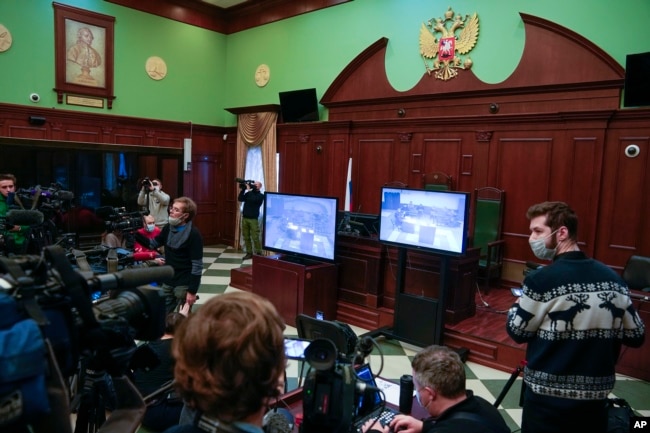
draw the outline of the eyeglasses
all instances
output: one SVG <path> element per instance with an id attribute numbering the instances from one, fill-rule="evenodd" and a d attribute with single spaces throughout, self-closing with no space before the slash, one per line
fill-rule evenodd
<path id="1" fill-rule="evenodd" d="M 169 209 L 169 213 L 184 213 L 184 209 L 182 209 L 175 207 L 170 207 Z"/>
<path id="2" fill-rule="evenodd" d="M 155 181 L 151 183 L 153 184 L 151 185 L 158 186 L 159 186 L 159 183 Z"/>

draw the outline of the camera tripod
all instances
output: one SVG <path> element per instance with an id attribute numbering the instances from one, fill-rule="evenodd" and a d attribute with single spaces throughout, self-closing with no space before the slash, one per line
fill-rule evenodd
<path id="1" fill-rule="evenodd" d="M 146 410 L 146 405 L 140 394 L 130 380 L 125 375 L 113 376 L 102 370 L 92 370 L 82 363 L 83 367 L 77 377 L 79 390 L 71 405 L 72 411 L 77 414 L 74 433 L 134 433 L 138 428 Z M 107 411 L 111 412 L 110 417 L 106 416 Z"/>
<path id="2" fill-rule="evenodd" d="M 79 379 L 81 385 L 81 389 L 78 395 L 78 405 L 73 403 L 73 409 L 77 414 L 74 433 L 92 433 L 97 431 L 106 422 L 106 410 L 115 408 L 117 398 L 113 384 L 112 377 L 102 370 L 98 371 L 85 369 Z"/>
<path id="3" fill-rule="evenodd" d="M 499 395 L 492 406 L 498 408 L 514 383 L 526 365 L 526 361 L 521 361 L 521 363 L 514 369 L 504 387 Z M 523 404 L 523 399 L 525 386 L 522 382 L 519 404 L 521 407 Z"/>

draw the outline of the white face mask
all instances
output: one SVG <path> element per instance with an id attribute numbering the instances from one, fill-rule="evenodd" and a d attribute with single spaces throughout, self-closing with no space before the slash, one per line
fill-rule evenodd
<path id="1" fill-rule="evenodd" d="M 531 249 L 536 257 L 542 260 L 552 260 L 556 254 L 556 248 L 550 249 L 546 247 L 546 240 L 557 232 L 557 230 L 547 236 L 543 238 L 538 239 L 529 241 Z"/>
<path id="2" fill-rule="evenodd" d="M 168 220 L 169 224 L 173 227 L 173 226 L 177 226 L 182 224 L 183 220 L 182 218 L 178 218 L 172 217 L 170 216 Z"/>
<path id="3" fill-rule="evenodd" d="M 153 232 L 155 228 L 155 224 L 147 224 L 146 227 L 146 231 L 151 232 Z"/>

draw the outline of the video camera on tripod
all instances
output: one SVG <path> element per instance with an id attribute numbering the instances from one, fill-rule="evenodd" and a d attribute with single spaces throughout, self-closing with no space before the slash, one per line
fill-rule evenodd
<path id="1" fill-rule="evenodd" d="M 132 232 L 144 227 L 143 216 L 148 214 L 148 212 L 127 212 L 125 207 L 117 207 L 103 206 L 105 207 L 96 208 L 95 214 L 105 221 L 105 230 L 110 233 L 116 230 L 120 230 L 124 232 Z"/>
<path id="2" fill-rule="evenodd" d="M 74 196 L 74 192 L 63 190 L 61 184 L 57 183 L 51 183 L 49 187 L 44 187 L 38 185 L 24 189 L 18 189 L 15 193 L 13 201 L 23 209 L 31 208 L 32 210 L 37 209 L 45 214 L 54 213 L 58 211 L 66 211 L 70 209 Z"/>
<path id="3" fill-rule="evenodd" d="M 58 231 L 52 220 L 58 212 L 64 212 L 70 209 L 75 194 L 61 189 L 61 185 L 53 183 L 49 188 L 38 186 L 11 192 L 7 197 L 7 206 L 8 210 L 5 218 L 0 219 L 0 253 L 8 254 L 33 252 L 40 251 L 41 247 L 53 243 Z M 29 231 L 20 234 L 26 238 L 21 248 L 17 248 L 15 244 L 15 236 L 8 232 L 16 226 L 29 227 Z"/>
<path id="4" fill-rule="evenodd" d="M 303 422 L 301 428 L 303 432 L 316 433 L 348 433 L 362 403 L 369 400 L 368 396 L 374 393 L 384 393 L 377 388 L 370 386 L 358 377 L 353 363 L 342 362 L 335 345 L 330 339 L 321 338 L 313 340 L 305 351 L 305 358 L 311 368 L 305 380 L 303 391 Z"/>
<path id="5" fill-rule="evenodd" d="M 68 392 L 75 394 L 78 430 L 89 431 L 83 424 L 103 425 L 101 432 L 125 432 L 125 421 L 132 422 L 132 431 L 136 430 L 145 409 L 144 402 L 125 375 L 131 357 L 135 350 L 135 340 L 154 340 L 164 333 L 165 308 L 163 299 L 150 283 L 167 281 L 173 277 L 173 270 L 170 266 L 136 269 L 88 277 L 72 268 L 64 250 L 57 245 L 44 248 L 41 256 L 0 257 L 0 339 L 3 349 L 0 359 L 0 407 L 0 431 L 70 432 L 70 414 L 73 406 Z M 105 419 L 106 404 L 120 416 L 128 419 Z M 91 302 L 91 293 L 99 291 L 110 293 L 95 303 Z M 67 380 L 78 376 L 78 389 L 67 390 Z"/>

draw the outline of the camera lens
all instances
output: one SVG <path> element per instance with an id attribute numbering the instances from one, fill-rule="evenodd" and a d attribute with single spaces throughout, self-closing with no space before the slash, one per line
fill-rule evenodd
<path id="1" fill-rule="evenodd" d="M 332 341 L 328 339 L 317 339 L 312 341 L 305 351 L 305 357 L 310 366 L 317 370 L 324 371 L 334 368 L 338 354 L 336 347 Z"/>

